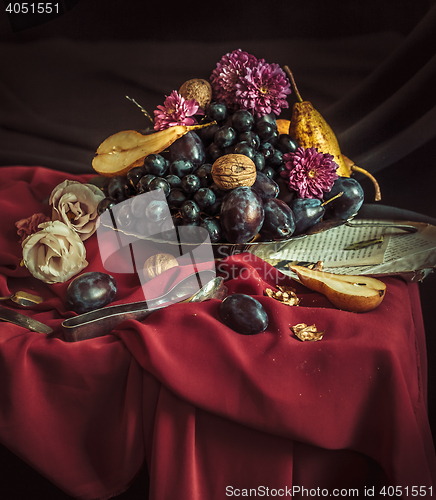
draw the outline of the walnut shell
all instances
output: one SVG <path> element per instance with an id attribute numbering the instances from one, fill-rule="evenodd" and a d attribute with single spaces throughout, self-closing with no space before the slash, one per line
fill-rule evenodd
<path id="1" fill-rule="evenodd" d="M 228 154 L 220 157 L 213 163 L 211 173 L 214 181 L 220 189 L 228 191 L 237 187 L 244 186 L 250 187 L 254 184 L 257 174 L 256 167 L 253 161 L 247 156 L 240 154 Z"/>
<path id="2" fill-rule="evenodd" d="M 207 80 L 199 79 L 195 78 L 187 81 L 181 86 L 179 90 L 179 94 L 187 100 L 191 99 L 195 99 L 198 103 L 200 109 L 204 110 L 211 101 L 212 97 L 212 88 L 210 84 Z"/>
<path id="3" fill-rule="evenodd" d="M 159 253 L 148 258 L 145 262 L 143 268 L 143 272 L 144 278 L 148 281 L 161 274 L 165 271 L 171 268 L 179 265 L 175 257 L 170 254 L 164 253 Z"/>

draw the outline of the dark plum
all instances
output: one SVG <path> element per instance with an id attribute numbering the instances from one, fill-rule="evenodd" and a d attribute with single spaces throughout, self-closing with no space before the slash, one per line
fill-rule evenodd
<path id="1" fill-rule="evenodd" d="M 321 200 L 314 198 L 297 198 L 292 200 L 289 205 L 293 212 L 296 226 L 295 228 L 294 235 L 302 234 L 315 224 L 321 221 L 325 213 L 325 209 Z"/>
<path id="2" fill-rule="evenodd" d="M 287 183 L 283 177 L 279 176 L 278 176 L 276 180 L 275 180 L 279 187 L 279 192 L 277 198 L 282 200 L 289 205 L 291 202 L 295 197 L 297 193 L 294 190 L 290 189 Z"/>
<path id="3" fill-rule="evenodd" d="M 204 144 L 198 135 L 194 131 L 190 131 L 170 145 L 169 150 L 169 158 L 171 162 L 180 159 L 185 159 L 189 160 L 193 163 L 195 168 L 197 168 L 205 162 L 206 156 L 206 152 Z M 176 175 L 179 175 L 175 172 L 170 172 Z"/>
<path id="4" fill-rule="evenodd" d="M 245 335 L 253 335 L 265 331 L 268 326 L 269 320 L 267 312 L 259 301 L 248 295 L 239 293 L 235 293 L 226 297 L 219 306 L 219 310 L 220 316 L 224 324 L 236 332 Z"/>
<path id="5" fill-rule="evenodd" d="M 276 198 L 271 198 L 264 201 L 265 216 L 263 225 L 259 232 L 263 239 L 267 241 L 280 241 L 285 239 L 291 237 L 295 230 L 296 226 L 293 213 L 289 206 L 283 201 Z"/>
<path id="6" fill-rule="evenodd" d="M 347 219 L 355 215 L 363 204 L 364 198 L 364 192 L 359 182 L 352 178 L 344 177 L 340 177 L 335 182 L 330 192 L 324 194 L 324 198 L 326 202 L 341 192 L 344 192 L 341 196 L 325 205 L 325 219 Z"/>
<path id="7" fill-rule="evenodd" d="M 256 179 L 254 183 L 251 187 L 262 199 L 275 198 L 278 196 L 279 191 L 279 187 L 277 182 L 263 172 L 257 172 Z"/>
<path id="8" fill-rule="evenodd" d="M 249 187 L 245 186 L 241 186 L 234 189 L 227 194 L 222 202 L 220 214 L 220 221 L 226 240 L 230 243 L 245 243 L 251 240 L 257 234 L 263 223 L 264 219 L 264 210 L 261 197 Z"/>
<path id="9" fill-rule="evenodd" d="M 111 276 L 105 273 L 99 272 L 86 272 L 73 279 L 66 290 L 65 303 L 67 309 L 75 312 L 81 314 L 103 307 L 113 301 L 117 291 L 117 284 L 115 279 Z"/>

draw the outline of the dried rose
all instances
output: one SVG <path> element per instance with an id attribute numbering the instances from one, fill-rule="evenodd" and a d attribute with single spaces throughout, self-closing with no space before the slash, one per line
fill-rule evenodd
<path id="1" fill-rule="evenodd" d="M 90 184 L 83 184 L 77 181 L 66 180 L 53 189 L 49 201 L 52 206 L 52 219 L 61 221 L 78 233 L 83 242 L 90 237 L 96 230 L 96 221 L 98 216 L 97 209 L 98 204 L 104 197 L 103 192 L 95 186 Z"/>
<path id="2" fill-rule="evenodd" d="M 39 224 L 49 221 L 51 219 L 43 213 L 38 213 L 31 215 L 33 216 L 17 221 L 15 224 L 17 228 L 17 233 L 20 239 L 20 243 L 22 243 L 26 237 L 36 232 L 37 232 Z"/>
<path id="3" fill-rule="evenodd" d="M 23 263 L 32 275 L 37 278 L 48 284 L 65 282 L 78 273 L 88 265 L 86 258 L 86 250 L 83 242 L 75 231 L 65 224 L 59 221 L 50 221 L 39 225 L 40 231 L 30 235 L 22 242 L 23 254 Z"/>

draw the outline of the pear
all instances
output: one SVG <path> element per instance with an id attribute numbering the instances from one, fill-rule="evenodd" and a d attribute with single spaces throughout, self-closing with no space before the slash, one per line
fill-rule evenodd
<path id="1" fill-rule="evenodd" d="M 296 273 L 299 279 L 307 288 L 325 295 L 333 305 L 339 309 L 358 313 L 370 311 L 378 307 L 384 298 L 386 290 L 386 285 L 381 281 L 371 277 L 335 274 L 323 271 L 313 270 L 300 266 L 289 266 L 290 270 Z"/>
<path id="2" fill-rule="evenodd" d="M 291 81 L 297 100 L 293 106 L 291 121 L 289 128 L 289 135 L 297 142 L 299 146 L 307 149 L 312 147 L 316 148 L 318 152 L 331 154 L 334 160 L 338 165 L 337 174 L 341 177 L 349 177 L 353 171 L 359 172 L 369 177 L 373 183 L 375 188 L 375 200 L 380 202 L 381 196 L 380 188 L 375 178 L 368 172 L 362 168 L 357 166 L 350 160 L 342 154 L 339 144 L 335 134 L 330 126 L 323 117 L 313 106 L 311 102 L 303 100 L 299 92 L 292 74 L 288 66 L 284 66 L 284 69 Z"/>

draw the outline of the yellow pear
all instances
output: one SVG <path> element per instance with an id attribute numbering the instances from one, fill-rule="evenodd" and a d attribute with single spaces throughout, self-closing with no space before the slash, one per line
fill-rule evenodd
<path id="1" fill-rule="evenodd" d="M 296 273 L 299 279 L 307 288 L 325 295 L 333 305 L 339 309 L 352 312 L 366 312 L 374 309 L 379 306 L 385 297 L 386 285 L 378 279 L 366 276 L 359 276 L 335 274 L 323 271 L 313 270 L 300 266 L 289 266 L 290 270 Z"/>
<path id="2" fill-rule="evenodd" d="M 292 74 L 288 66 L 284 66 L 284 69 L 291 81 L 297 100 L 294 104 L 291 121 L 289 129 L 289 134 L 297 143 L 299 147 L 308 148 L 314 147 L 320 152 L 326 154 L 331 154 L 334 160 L 338 165 L 337 174 L 342 177 L 350 177 L 351 173 L 355 171 L 363 174 L 369 177 L 373 183 L 375 188 L 375 200 L 380 202 L 381 198 L 380 188 L 376 180 L 371 174 L 361 167 L 357 167 L 354 163 L 342 154 L 337 137 L 330 126 L 323 117 L 313 106 L 310 101 L 304 101 L 299 92 Z"/>

